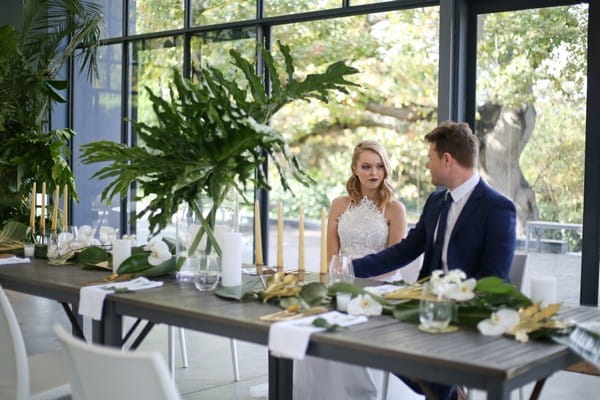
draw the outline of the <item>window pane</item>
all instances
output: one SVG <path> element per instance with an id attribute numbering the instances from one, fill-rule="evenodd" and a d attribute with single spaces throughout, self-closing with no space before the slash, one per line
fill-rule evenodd
<path id="1" fill-rule="evenodd" d="M 123 35 L 122 28 L 123 4 L 123 0 L 96 0 L 96 2 L 102 6 L 103 10 L 104 18 L 103 20 L 106 31 L 106 37 L 118 37 Z"/>
<path id="2" fill-rule="evenodd" d="M 345 193 L 345 184 L 351 173 L 350 166 L 353 147 L 363 139 L 379 140 L 389 152 L 396 198 L 405 204 L 409 213 L 409 222 L 416 222 L 425 198 L 433 188 L 426 168 L 427 150 L 422 137 L 437 124 L 438 12 L 438 7 L 294 24 L 273 27 L 273 43 L 278 40 L 290 46 L 295 60 L 295 74 L 299 79 L 310 73 L 323 72 L 327 64 L 344 59 L 361 72 L 350 78 L 361 86 L 351 90 L 349 95 L 333 94 L 328 104 L 316 102 L 297 102 L 287 105 L 274 116 L 271 124 L 285 134 L 304 167 L 317 183 L 307 188 L 293 183 L 295 197 L 284 193 L 273 170 L 270 178 L 274 188 L 271 192 L 271 217 L 276 216 L 276 206 L 280 200 L 284 205 L 286 216 L 293 221 L 297 220 L 299 206 L 303 205 L 307 220 L 312 220 L 311 228 L 315 230 L 307 241 L 306 261 L 308 269 L 318 270 L 318 243 L 321 208 L 328 208 L 332 199 Z M 286 230 L 286 256 L 288 251 L 293 264 L 297 232 L 293 227 L 288 235 Z M 316 247 L 309 251 L 310 240 Z M 273 245 L 277 242 L 273 237 L 269 242 Z M 273 247 L 270 252 L 272 260 L 275 251 Z M 281 61 L 281 57 L 276 50 L 276 58 Z"/>
<path id="3" fill-rule="evenodd" d="M 155 119 L 146 88 L 150 88 L 154 93 L 161 92 L 168 98 L 168 86 L 172 76 L 172 69 L 177 68 L 181 70 L 183 63 L 183 49 L 181 37 L 174 37 L 137 41 L 131 44 L 131 52 L 132 56 L 130 68 L 131 74 L 130 103 L 129 118 L 133 121 L 152 123 Z M 146 218 L 136 221 L 136 231 L 138 242 L 145 243 L 149 235 L 149 226 Z M 145 208 L 150 198 L 146 197 L 134 204 L 137 212 Z M 174 229 L 164 233 L 165 236 L 175 237 Z M 142 192 L 138 191 L 137 196 L 145 196 Z"/>
<path id="4" fill-rule="evenodd" d="M 559 7 L 479 15 L 479 35 L 477 61 L 477 122 L 476 131 L 481 141 L 480 170 L 490 184 L 513 200 L 517 208 L 518 218 L 518 234 L 520 249 L 528 251 L 527 268 L 523 290 L 529 294 L 530 286 L 529 277 L 539 274 L 556 276 L 560 285 L 558 301 L 570 304 L 579 304 L 581 234 L 580 227 L 582 222 L 586 103 L 587 4 L 567 7 Z"/>
<path id="5" fill-rule="evenodd" d="M 327 9 L 337 8 L 342 6 L 342 0 L 292 0 L 288 1 L 272 0 L 264 0 L 264 16 L 270 16 L 283 15 Z"/>
<path id="6" fill-rule="evenodd" d="M 73 169 L 76 179 L 76 186 L 81 201 L 73 205 L 73 225 L 80 226 L 86 224 L 96 228 L 101 225 L 106 225 L 116 228 L 120 228 L 120 204 L 118 198 L 114 199 L 110 207 L 100 200 L 101 191 L 108 185 L 109 181 L 105 180 L 91 179 L 92 175 L 104 166 L 99 163 L 85 165 L 80 162 L 80 145 L 99 140 L 106 140 L 121 142 L 121 94 L 122 90 L 121 67 L 122 45 L 109 45 L 99 47 L 99 79 L 91 85 L 85 77 L 77 75 L 73 84 L 73 127 L 76 133 L 73 142 Z"/>
<path id="7" fill-rule="evenodd" d="M 157 32 L 183 28 L 184 24 L 184 0 L 129 0 L 129 10 L 128 33 L 130 35 L 152 32 Z"/>
<path id="8" fill-rule="evenodd" d="M 256 18 L 256 0 L 239 0 L 235 1 L 225 0 L 210 0 L 206 1 L 192 0 L 192 26 L 216 24 L 252 19 Z"/>

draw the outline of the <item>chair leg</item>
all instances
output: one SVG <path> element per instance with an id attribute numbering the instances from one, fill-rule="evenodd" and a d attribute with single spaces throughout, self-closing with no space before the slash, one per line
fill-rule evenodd
<path id="1" fill-rule="evenodd" d="M 184 328 L 178 328 L 179 334 L 180 348 L 183 367 L 183 368 L 187 368 L 188 366 L 188 358 L 186 341 Z"/>
<path id="2" fill-rule="evenodd" d="M 237 341 L 234 339 L 230 339 L 230 344 L 232 360 L 233 368 L 234 381 L 236 382 L 240 380 L 239 371 L 238 357 L 237 348 Z"/>
<path id="3" fill-rule="evenodd" d="M 381 394 L 380 398 L 382 399 L 380 400 L 387 400 L 388 389 L 389 383 L 389 374 L 391 374 L 387 371 L 383 371 Z"/>
<path id="4" fill-rule="evenodd" d="M 174 382 L 175 376 L 174 372 L 175 368 L 175 359 L 174 350 L 175 352 L 174 346 L 175 348 L 174 341 L 174 333 L 175 327 L 173 326 L 168 326 L 168 364 L 172 379 L 173 379 Z"/>

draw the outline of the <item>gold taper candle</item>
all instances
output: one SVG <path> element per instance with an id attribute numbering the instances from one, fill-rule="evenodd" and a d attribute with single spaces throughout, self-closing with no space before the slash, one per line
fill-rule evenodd
<path id="1" fill-rule="evenodd" d="M 41 205 L 40 226 L 40 233 L 44 238 L 45 236 L 45 221 L 46 193 L 46 184 L 44 181 L 42 184 L 42 192 Z"/>
<path id="2" fill-rule="evenodd" d="M 278 224 L 277 247 L 277 264 L 276 264 L 278 271 L 282 271 L 284 266 L 283 247 L 283 207 L 281 203 L 279 203 L 278 210 Z"/>
<path id="3" fill-rule="evenodd" d="M 320 271 L 321 274 L 327 274 L 327 230 L 326 213 L 325 208 L 322 208 L 321 219 L 321 248 Z"/>
<path id="4" fill-rule="evenodd" d="M 255 243 L 255 263 L 257 266 L 257 273 L 261 273 L 259 266 L 262 266 L 264 263 L 263 259 L 262 246 L 262 234 L 260 212 L 259 205 L 258 201 L 255 201 L 254 210 L 254 231 L 255 239 L 254 237 Z"/>
<path id="5" fill-rule="evenodd" d="M 51 231 L 56 232 L 57 228 L 58 213 L 59 203 L 59 188 L 58 185 L 55 189 L 53 201 L 53 208 L 51 222 Z"/>
<path id="6" fill-rule="evenodd" d="M 35 228 L 36 206 L 36 201 L 37 193 L 36 182 L 33 183 L 31 198 L 30 222 L 31 234 L 35 234 Z"/>
<path id="7" fill-rule="evenodd" d="M 302 273 L 305 269 L 305 262 L 304 239 L 304 215 L 303 208 L 301 205 L 299 211 L 298 225 L 299 229 L 298 250 L 298 271 Z"/>
<path id="8" fill-rule="evenodd" d="M 67 227 L 68 221 L 68 186 L 65 184 L 63 188 L 63 204 L 62 225 L 62 230 L 66 232 L 68 229 L 68 225 Z"/>

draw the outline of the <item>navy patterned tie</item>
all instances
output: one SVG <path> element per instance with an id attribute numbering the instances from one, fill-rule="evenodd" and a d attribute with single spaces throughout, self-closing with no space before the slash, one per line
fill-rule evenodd
<path id="1" fill-rule="evenodd" d="M 447 190 L 444 200 L 440 209 L 439 219 L 436 238 L 433 249 L 432 257 L 430 267 L 431 265 L 430 271 L 438 269 L 442 269 L 441 260 L 443 246 L 447 222 L 448 211 L 453 200 L 449 192 Z"/>

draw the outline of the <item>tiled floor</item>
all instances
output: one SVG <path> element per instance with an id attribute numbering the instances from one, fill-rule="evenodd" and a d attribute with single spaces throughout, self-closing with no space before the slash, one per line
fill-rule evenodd
<path id="1" fill-rule="evenodd" d="M 229 339 L 214 336 L 186 330 L 189 359 L 189 368 L 181 368 L 181 360 L 177 345 L 176 372 L 176 383 L 184 399 L 189 400 L 209 399 L 213 400 L 241 400 L 265 397 L 252 395 L 255 391 L 264 393 L 267 377 L 267 353 L 265 347 L 238 341 L 240 381 L 234 383 Z M 51 329 L 52 324 L 58 322 L 68 327 L 68 322 L 60 305 L 54 302 L 13 292 L 8 292 L 23 331 L 28 352 L 35 353 L 57 349 L 59 345 Z M 527 292 L 528 279 L 536 274 L 553 274 L 562 283 L 558 298 L 565 303 L 576 303 L 578 298 L 578 277 L 577 266 L 579 261 L 571 256 L 541 255 L 533 255 L 529 258 L 523 291 Z M 564 372 L 558 372 L 548 380 L 540 398 L 542 400 L 577 400 L 600 399 L 600 377 Z M 139 349 L 160 351 L 167 358 L 167 330 L 165 326 L 157 326 Z M 482 399 L 486 396 L 475 393 L 475 399 Z M 518 392 L 513 392 L 513 399 L 518 399 Z M 531 389 L 530 385 L 526 390 L 527 396 Z"/>

